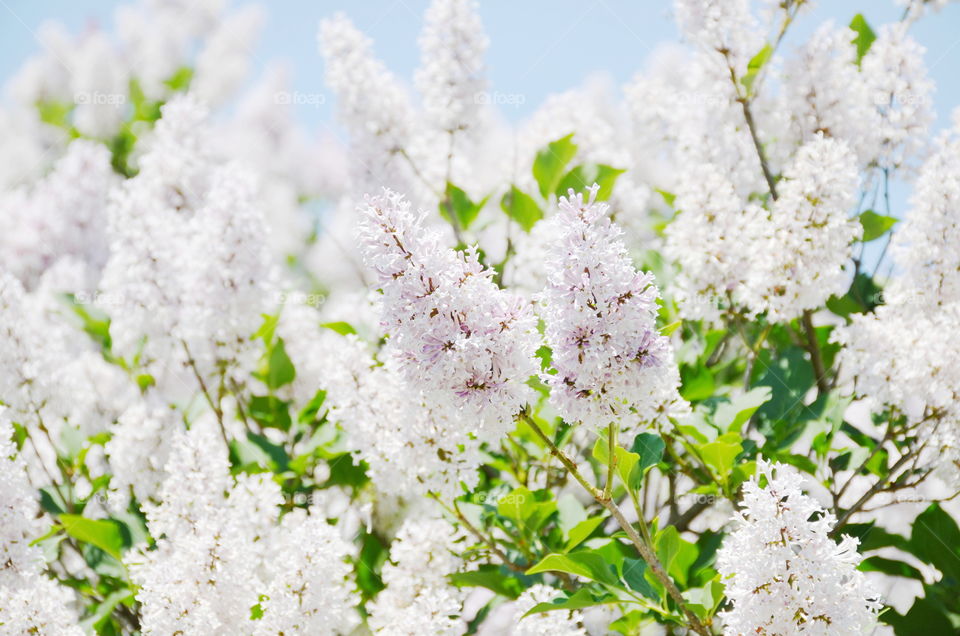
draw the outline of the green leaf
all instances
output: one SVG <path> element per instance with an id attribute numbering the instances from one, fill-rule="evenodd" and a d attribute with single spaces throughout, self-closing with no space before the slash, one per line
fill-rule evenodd
<path id="1" fill-rule="evenodd" d="M 628 451 L 619 446 L 615 447 L 616 463 L 615 469 L 620 478 L 625 485 L 630 486 L 631 480 L 631 476 L 639 460 L 639 455 Z M 593 455 L 600 463 L 606 466 L 609 462 L 609 440 L 605 437 L 600 437 L 594 445 Z"/>
<path id="2" fill-rule="evenodd" d="M 524 617 L 542 612 L 557 610 L 573 610 L 582 609 L 598 605 L 619 602 L 619 598 L 612 594 L 598 590 L 592 590 L 586 586 L 569 596 L 557 593 L 561 595 L 549 602 L 539 603 L 526 613 Z"/>
<path id="3" fill-rule="evenodd" d="M 877 36 L 862 14 L 856 14 L 848 27 L 858 35 L 851 42 L 856 45 L 857 51 L 857 64 L 859 65 L 865 55 L 874 41 L 875 41 Z"/>
<path id="4" fill-rule="evenodd" d="M 667 191 L 659 189 L 655 189 L 656 192 L 661 195 L 664 201 L 668 206 L 673 207 L 676 197 L 676 195 Z"/>
<path id="5" fill-rule="evenodd" d="M 36 103 L 39 118 L 42 122 L 56 127 L 68 130 L 71 128 L 70 119 L 74 106 L 73 102 L 62 102 L 50 100 L 46 100 Z"/>
<path id="6" fill-rule="evenodd" d="M 578 148 L 572 141 L 573 133 L 550 143 L 537 153 L 533 167 L 533 175 L 538 184 L 540 193 L 545 199 L 557 189 L 566 167 L 576 154 Z"/>
<path id="7" fill-rule="evenodd" d="M 373 597 L 385 587 L 378 573 L 388 557 L 388 551 L 387 544 L 375 534 L 362 530 L 361 548 L 358 556 L 355 561 L 355 567 L 357 583 L 362 595 L 363 599 L 368 600 Z"/>
<path id="8" fill-rule="evenodd" d="M 686 585 L 689 570 L 696 560 L 699 551 L 696 545 L 687 541 L 681 537 L 675 526 L 666 526 L 657 536 L 655 541 L 657 554 L 660 558 L 662 564 L 669 574 L 682 585 Z"/>
<path id="9" fill-rule="evenodd" d="M 341 335 L 355 335 L 357 332 L 353 326 L 346 322 L 338 321 L 334 322 L 322 323 L 320 326 L 334 331 Z"/>
<path id="10" fill-rule="evenodd" d="M 67 534 L 82 542 L 96 546 L 117 560 L 122 560 L 121 550 L 124 545 L 120 524 L 112 520 L 95 520 L 86 518 L 80 515 L 68 514 L 61 514 L 59 520 Z"/>
<path id="11" fill-rule="evenodd" d="M 262 314 L 263 322 L 256 332 L 253 334 L 253 338 L 258 338 L 262 340 L 264 344 L 269 345 L 274 341 L 275 332 L 279 321 L 279 314 Z"/>
<path id="12" fill-rule="evenodd" d="M 759 386 L 727 402 L 719 404 L 714 414 L 714 423 L 719 429 L 731 432 L 738 432 L 743 424 L 747 422 L 760 407 L 771 399 L 772 392 L 769 386 Z"/>
<path id="13" fill-rule="evenodd" d="M 557 523 L 559 528 L 567 535 L 577 525 L 588 518 L 585 507 L 579 502 L 575 496 L 568 492 L 560 495 L 557 499 L 558 516 Z"/>
<path id="14" fill-rule="evenodd" d="M 262 427 L 275 428 L 285 431 L 289 430 L 292 422 L 289 410 L 289 403 L 274 396 L 252 396 L 247 404 L 248 410 L 248 415 L 258 422 Z"/>
<path id="15" fill-rule="evenodd" d="M 759 73 L 772 56 L 773 48 L 768 42 L 748 63 L 747 73 L 741 78 L 741 82 L 745 88 L 748 94 L 752 91 L 753 85 Z"/>
<path id="16" fill-rule="evenodd" d="M 937 504 L 932 504 L 914 521 L 910 542 L 911 553 L 933 565 L 942 572 L 945 578 L 953 579 L 955 585 L 960 583 L 960 528 L 955 520 Z"/>
<path id="17" fill-rule="evenodd" d="M 814 376 L 813 369 L 802 348 L 793 346 L 781 351 L 775 360 L 770 360 L 768 350 L 762 351 L 758 366 L 765 371 L 755 385 L 770 387 L 771 397 L 757 412 L 772 422 L 776 423 L 779 428 L 776 432 L 779 436 L 786 427 L 783 420 L 794 421 L 800 413 L 806 409 L 804 398 L 809 390 L 814 384 Z"/>
<path id="18" fill-rule="evenodd" d="M 729 476 L 734 467 L 736 458 L 743 449 L 739 435 L 735 433 L 728 433 L 721 436 L 716 440 L 700 446 L 698 451 L 703 461 L 708 467 L 713 468 L 716 474 L 724 480 Z"/>
<path id="19" fill-rule="evenodd" d="M 871 210 L 866 210 L 860 214 L 859 218 L 863 228 L 862 242 L 869 242 L 879 238 L 897 223 L 897 218 L 878 214 Z"/>
<path id="20" fill-rule="evenodd" d="M 572 528 L 567 534 L 567 542 L 564 547 L 564 552 L 568 552 L 584 541 L 601 525 L 604 520 L 604 516 L 594 516 L 586 519 L 580 522 Z"/>
<path id="21" fill-rule="evenodd" d="M 173 92 L 185 92 L 189 86 L 193 76 L 194 72 L 192 68 L 188 66 L 183 66 L 173 73 L 174 74 L 164 82 Z"/>
<path id="22" fill-rule="evenodd" d="M 655 600 L 659 600 L 659 596 L 657 592 L 646 578 L 645 573 L 647 569 L 647 563 L 641 559 L 634 559 L 629 557 L 624 559 L 622 566 L 622 577 L 624 581 L 630 589 L 639 593 L 648 598 Z"/>
<path id="23" fill-rule="evenodd" d="M 717 608 L 724 598 L 724 586 L 718 575 L 701 587 L 689 589 L 683 592 L 683 596 L 688 600 L 687 606 L 703 620 L 713 615 Z"/>
<path id="24" fill-rule="evenodd" d="M 321 389 L 314 396 L 310 401 L 300 412 L 297 418 L 299 422 L 306 423 L 311 423 L 316 421 L 322 419 L 321 410 L 325 402 L 326 395 L 326 391 Z"/>
<path id="25" fill-rule="evenodd" d="M 933 600 L 921 597 L 916 599 L 906 615 L 901 616 L 894 610 L 887 611 L 881 614 L 882 621 L 893 626 L 897 636 L 929 636 L 956 633 L 955 627 L 942 608 Z"/>
<path id="26" fill-rule="evenodd" d="M 87 632 L 92 632 L 99 633 L 99 630 L 109 618 L 115 608 L 122 603 L 133 600 L 135 591 L 125 588 L 112 591 L 103 601 L 97 603 L 95 612 L 80 622 L 80 626 Z"/>
<path id="27" fill-rule="evenodd" d="M 583 192 L 595 184 L 599 185 L 597 200 L 607 200 L 611 195 L 618 176 L 626 171 L 601 164 L 583 164 L 575 167 L 562 178 L 556 189 L 557 196 L 568 196 L 571 189 L 577 192 Z"/>
<path id="28" fill-rule="evenodd" d="M 639 458 L 632 469 L 627 482 L 629 487 L 636 491 L 642 487 L 643 479 L 647 471 L 661 460 L 665 447 L 665 442 L 659 435 L 644 432 L 637 435 L 634 439 L 631 449 Z"/>
<path id="29" fill-rule="evenodd" d="M 602 583 L 617 585 L 619 581 L 614 569 L 601 555 L 591 551 L 581 551 L 568 554 L 550 554 L 528 570 L 526 574 L 530 575 L 538 573 L 555 571 L 569 573 Z"/>
<path id="30" fill-rule="evenodd" d="M 459 228 L 466 230 L 477 217 L 489 198 L 488 196 L 478 202 L 472 201 L 467 193 L 448 181 L 446 188 L 445 197 L 440 203 L 439 209 L 441 216 L 449 222 L 453 219 Z"/>
<path id="31" fill-rule="evenodd" d="M 665 326 L 659 331 L 662 336 L 669 336 L 673 334 L 678 328 L 682 326 L 682 320 L 677 320 Z"/>
<path id="32" fill-rule="evenodd" d="M 538 221 L 544 217 L 543 212 L 534 199 L 514 186 L 511 186 L 511 189 L 502 198 L 500 204 L 504 212 L 512 219 L 517 222 L 525 232 L 529 232 Z"/>
<path id="33" fill-rule="evenodd" d="M 876 571 L 889 575 L 915 579 L 923 582 L 923 575 L 918 569 L 902 561 L 890 559 L 879 556 L 873 556 L 866 559 L 860 564 L 859 569 L 865 572 Z"/>
<path id="34" fill-rule="evenodd" d="M 845 318 L 854 313 L 867 313 L 877 306 L 882 301 L 882 290 L 870 276 L 859 272 L 855 277 L 848 292 L 842 297 L 833 296 L 826 301 L 827 308 L 837 315 Z"/>
<path id="35" fill-rule="evenodd" d="M 553 501 L 538 502 L 535 496 L 528 488 L 520 487 L 499 498 L 497 505 L 497 514 L 512 520 L 519 529 L 535 532 L 542 527 L 553 513 L 557 511 L 557 504 Z"/>
<path id="36" fill-rule="evenodd" d="M 516 599 L 523 591 L 524 587 L 519 579 L 508 574 L 503 565 L 485 564 L 472 571 L 454 573 L 451 577 L 452 583 L 459 587 L 483 587 L 491 590 L 496 593 L 511 599 Z"/>
<path id="37" fill-rule="evenodd" d="M 706 399 L 712 396 L 715 388 L 714 378 L 709 369 L 702 365 L 694 366 L 685 364 L 681 366 L 681 378 L 682 384 L 680 393 L 683 398 L 689 401 L 698 401 Z"/>
<path id="38" fill-rule="evenodd" d="M 266 381 L 267 386 L 272 389 L 276 389 L 290 383 L 294 380 L 296 374 L 295 369 L 285 350 L 284 342 L 282 339 L 278 339 L 271 349 L 269 354 Z"/>

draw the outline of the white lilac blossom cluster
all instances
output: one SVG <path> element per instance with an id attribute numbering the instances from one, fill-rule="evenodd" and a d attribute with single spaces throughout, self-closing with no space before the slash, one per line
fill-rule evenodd
<path id="1" fill-rule="evenodd" d="M 100 285 L 103 309 L 113 316 L 111 331 L 118 354 L 129 355 L 138 350 L 145 365 L 164 358 L 171 349 L 176 350 L 206 378 L 220 372 L 241 381 L 251 366 L 249 338 L 257 328 L 259 315 L 270 308 L 271 259 L 266 242 L 266 227 L 253 190 L 253 177 L 237 165 L 219 165 L 208 151 L 205 107 L 191 97 L 182 97 L 165 105 L 149 151 L 142 157 L 140 173 L 115 191 L 108 209 L 110 253 Z"/>
<path id="2" fill-rule="evenodd" d="M 726 595 L 733 607 L 722 613 L 725 634 L 867 634 L 874 628 L 880 604 L 875 593 L 867 586 L 864 574 L 856 569 L 862 557 L 857 552 L 857 540 L 844 534 L 838 544 L 829 535 L 836 518 L 802 491 L 804 479 L 796 469 L 780 464 L 773 464 L 760 459 L 756 476 L 744 484 L 741 511 L 736 512 L 733 530 L 725 539 L 717 555 L 717 567 L 724 579 Z"/>
<path id="3" fill-rule="evenodd" d="M 346 16 L 338 15 L 321 22 L 319 34 L 320 48 L 326 62 L 326 82 L 337 95 L 339 118 L 351 134 L 352 180 L 361 191 L 371 191 L 382 185 L 403 189 L 409 189 L 413 177 L 401 153 L 411 145 L 414 114 L 409 99 L 397 80 L 373 54 L 371 40 L 357 30 Z"/>
<path id="4" fill-rule="evenodd" d="M 381 576 L 387 587 L 369 607 L 370 614 L 369 623 L 374 633 L 390 636 L 411 636 L 419 634 L 436 634 L 442 636 L 454 636 L 465 633 L 466 625 L 460 615 L 465 596 L 464 591 L 450 584 L 448 577 L 461 567 L 460 561 L 451 551 L 457 538 L 447 522 L 438 518 L 410 519 L 404 522 L 390 548 L 389 562 L 385 565 Z"/>
<path id="5" fill-rule="evenodd" d="M 653 422 L 678 402 L 677 388 L 679 381 L 668 338 L 659 334 L 655 324 L 658 292 L 651 274 L 638 272 L 630 261 L 619 229 L 608 217 L 608 205 L 596 200 L 599 186 L 593 185 L 587 198 L 571 191 L 569 198 L 560 198 L 560 213 L 551 221 L 561 228 L 548 253 L 547 269 L 549 273 L 546 289 L 538 296 L 544 307 L 545 339 L 552 352 L 552 368 L 540 376 L 550 388 L 551 403 L 566 420 L 601 427 L 614 420 L 629 428 Z"/>
<path id="6" fill-rule="evenodd" d="M 483 94 L 487 87 L 484 75 L 483 57 L 489 43 L 477 13 L 476 3 L 471 0 L 444 0 L 432 3 L 425 15 L 425 26 L 420 38 L 422 58 L 416 77 L 417 88 L 422 96 L 425 121 L 441 132 L 450 135 L 462 134 L 466 135 L 475 134 L 477 125 L 481 120 L 481 109 Z"/>
<path id="7" fill-rule="evenodd" d="M 87 291 L 98 277 L 106 257 L 105 210 L 108 193 L 119 181 L 110 164 L 110 152 L 102 145 L 86 140 L 78 140 L 69 146 L 65 155 L 57 161 L 50 173 L 29 188 L 22 186 L 0 195 L 0 215 L 12 231 L 5 231 L 0 238 L 0 261 L 9 264 L 8 270 L 30 288 L 42 284 L 40 280 L 44 273 L 57 270 L 59 265 L 76 269 L 82 284 L 81 288 L 65 287 L 70 291 Z M 63 284 L 52 275 L 51 285 Z"/>
<path id="8" fill-rule="evenodd" d="M 892 248 L 900 271 L 883 292 L 882 303 L 873 313 L 854 316 L 850 325 L 839 328 L 834 338 L 844 346 L 840 353 L 844 380 L 852 385 L 856 394 L 867 397 L 877 407 L 890 407 L 913 423 L 926 422 L 925 432 L 933 432 L 940 460 L 960 467 L 960 414 L 956 410 L 957 388 L 960 384 L 956 362 L 958 358 L 957 340 L 951 336 L 960 325 L 960 258 L 957 251 L 960 229 L 956 214 L 960 201 L 960 145 L 954 132 L 939 140 L 937 149 L 921 168 L 909 213 L 896 234 Z"/>
<path id="9" fill-rule="evenodd" d="M 540 344 L 533 310 L 521 297 L 499 288 L 493 280 L 493 272 L 481 265 L 473 247 L 461 252 L 444 247 L 438 233 L 423 227 L 424 212 L 412 213 L 410 203 L 397 193 L 387 191 L 384 195 L 369 198 L 363 208 L 360 238 L 367 267 L 376 274 L 382 294 L 383 325 L 389 335 L 388 347 L 411 386 L 422 392 L 429 403 L 475 422 L 476 434 L 483 439 L 494 439 L 512 427 L 513 418 L 533 395 L 526 381 L 539 370 L 535 354 Z"/>
<path id="10" fill-rule="evenodd" d="M 526 590 L 513 604 L 514 609 L 512 621 L 515 626 L 513 633 L 518 636 L 586 636 L 587 632 L 582 625 L 583 621 L 583 613 L 577 610 L 551 612 L 524 616 L 539 603 L 549 603 L 557 597 L 557 589 L 541 584 L 535 584 Z"/>
<path id="11" fill-rule="evenodd" d="M 149 138 L 157 107 L 186 90 L 215 108 L 231 100 L 250 78 L 250 60 L 263 16 L 259 7 L 245 6 L 232 11 L 223 0 L 187 3 L 171 0 L 144 0 L 117 7 L 113 19 L 116 39 L 102 26 L 93 24 L 76 38 L 58 24 L 45 23 L 36 31 L 43 51 L 29 60 L 7 85 L 9 100 L 0 105 L 0 131 L 6 142 L 0 148 L 0 207 L 8 230 L 0 239 L 0 261 L 32 290 L 41 275 L 57 269 L 57 289 L 65 292 L 92 291 L 107 253 L 103 201 L 118 180 L 114 168 L 126 175 L 135 173 L 144 150 L 140 142 Z M 270 207 L 271 247 L 283 254 L 305 249 L 310 219 L 301 207 L 299 197 L 334 196 L 343 188 L 342 153 L 337 144 L 313 142 L 293 120 L 289 84 L 279 68 L 273 67 L 244 95 L 238 109 L 214 120 L 206 149 L 221 162 L 240 159 L 262 171 L 263 186 L 259 196 Z"/>
<path id="12" fill-rule="evenodd" d="M 38 517 L 38 500 L 28 478 L 25 464 L 17 454 L 10 417 L 5 407 L 0 406 L 0 565 L 0 625 L 5 633 L 62 634 L 66 636 L 78 636 L 83 633 L 77 622 L 75 612 L 71 611 L 69 593 L 44 573 L 44 560 L 42 549 L 31 542 L 44 531 Z"/>
<path id="13" fill-rule="evenodd" d="M 798 150 L 795 158 L 785 170 L 779 186 L 779 196 L 773 204 L 768 219 L 750 225 L 757 251 L 742 291 L 743 302 L 755 312 L 765 312 L 771 320 L 782 321 L 798 317 L 802 312 L 822 306 L 831 295 L 843 295 L 850 275 L 843 269 L 850 260 L 853 242 L 861 236 L 863 226 L 849 214 L 855 203 L 858 180 L 854 157 L 844 142 L 818 135 Z"/>
<path id="14" fill-rule="evenodd" d="M 253 67 L 251 52 L 264 15 L 256 6 L 227 10 L 227 0 L 139 0 L 116 11 L 117 38 L 95 26 L 76 38 L 53 26 L 37 33 L 45 48 L 10 82 L 0 118 L 0 632 L 78 635 L 82 632 L 164 634 L 599 634 L 653 630 L 738 634 L 854 634 L 917 617 L 892 585 L 887 614 L 872 587 L 883 574 L 857 569 L 873 549 L 843 534 L 850 519 L 891 520 L 867 505 L 876 493 L 924 496 L 960 475 L 960 349 L 953 335 L 960 329 L 960 142 L 955 130 L 930 145 L 933 87 L 910 25 L 948 0 L 907 0 L 902 21 L 869 31 L 861 15 L 848 28 L 827 23 L 791 51 L 780 44 L 807 0 L 766 0 L 755 16 L 749 0 L 675 0 L 673 12 L 687 47 L 663 48 L 619 96 L 601 80 L 552 96 L 520 126 L 507 126 L 492 107 L 523 104 L 526 95 L 490 92 L 484 59 L 489 44 L 475 0 L 432 0 L 424 18 L 412 95 L 345 14 L 323 20 L 319 35 L 327 85 L 350 141 L 311 136 L 295 122 L 299 107 L 324 104 L 328 94 L 292 92 L 286 69 L 272 64 L 234 104 Z M 949 570 L 920 540 L 930 526 L 949 533 L 957 494 L 923 502 L 936 524 L 915 525 L 896 546 L 922 561 L 924 613 L 957 624 Z M 898 266 L 890 282 L 868 273 L 859 242 L 888 184 L 917 177 L 911 211 L 894 231 L 889 251 Z M 805 493 L 800 470 L 763 459 L 767 449 L 824 479 L 834 500 L 829 510 Z M 588 455 L 584 432 L 608 424 L 624 434 Z M 721 528 L 740 501 L 716 560 L 705 559 Z M 887 431 L 882 438 L 857 411 L 862 405 Z M 826 405 L 815 422 L 793 416 Z M 882 298 L 852 292 L 883 284 Z M 844 424 L 809 438 L 827 419 Z M 787 394 L 796 407 L 775 417 Z M 777 437 L 795 426 L 799 443 Z M 553 141 L 570 160 L 548 154 Z M 769 407 L 751 402 L 769 390 Z"/>
<path id="15" fill-rule="evenodd" d="M 138 599 L 143 605 L 142 617 L 144 634 L 189 633 L 249 633 L 256 634 L 307 633 L 333 634 L 349 632 L 358 619 L 352 608 L 356 600 L 345 559 L 353 554 L 353 548 L 318 511 L 308 514 L 302 509 L 284 516 L 280 524 L 276 524 L 281 497 L 278 485 L 266 475 L 243 475 L 235 479 L 230 475 L 227 451 L 210 420 L 200 421 L 175 437 L 165 471 L 168 475 L 158 493 L 159 504 L 147 506 L 148 526 L 157 543 L 154 549 L 133 553 L 126 558 L 140 589 Z M 250 617 L 254 605 L 260 609 L 258 617 Z"/>
<path id="16" fill-rule="evenodd" d="M 907 34 L 905 23 L 881 27 L 874 43 L 860 60 L 853 30 L 824 23 L 797 52 L 768 60 L 747 80 L 747 61 L 760 51 L 764 42 L 734 35 L 756 33 L 747 3 L 675 3 L 676 16 L 685 38 L 697 47 L 687 58 L 665 60 L 663 69 L 639 75 L 626 89 L 634 132 L 673 166 L 669 180 L 655 179 L 661 189 L 675 194 L 676 220 L 668 227 L 665 252 L 681 268 L 677 280 L 680 309 L 684 317 L 718 322 L 725 308 L 740 306 L 754 313 L 769 312 L 769 319 L 788 320 L 818 306 L 846 282 L 843 266 L 849 262 L 857 221 L 846 221 L 858 194 L 858 173 L 864 173 L 864 186 L 912 170 L 932 121 L 932 86 L 922 60 L 923 48 Z M 768 14 L 766 28 L 775 30 L 790 21 L 806 3 L 781 3 Z M 816 187 L 832 188 L 825 206 L 815 197 L 805 203 L 795 198 Z M 778 246 L 746 256 L 740 245 L 756 241 Z M 769 189 L 778 180 L 788 200 L 771 204 Z M 821 138 L 846 146 L 854 158 L 825 142 Z M 783 251 L 781 241 L 789 236 L 797 238 Z M 818 172 L 818 162 L 831 162 L 833 167 Z M 688 72 L 675 73 L 677 62 Z M 782 285 L 786 271 L 791 285 Z M 836 179 L 824 178 L 837 170 Z M 763 260 L 754 267 L 756 254 Z M 757 217 L 770 216 L 766 224 Z"/>

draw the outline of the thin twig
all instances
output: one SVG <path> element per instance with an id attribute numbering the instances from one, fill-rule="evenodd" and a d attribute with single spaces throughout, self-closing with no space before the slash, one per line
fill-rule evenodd
<path id="1" fill-rule="evenodd" d="M 699 619 L 687 606 L 684 598 L 650 546 L 640 536 L 629 521 L 625 517 L 613 499 L 605 497 L 603 492 L 588 482 L 580 472 L 575 462 L 553 443 L 525 409 L 520 414 L 521 419 L 533 430 L 548 447 L 553 455 L 558 458 L 581 485 L 593 496 L 595 500 L 607 509 L 633 544 L 642 558 L 646 561 L 654 575 L 663 585 L 686 619 L 691 629 L 702 636 L 709 636 L 710 632 Z M 643 529 L 645 524 L 640 519 Z"/>
<path id="2" fill-rule="evenodd" d="M 819 397 L 828 393 L 830 388 L 826 378 L 826 371 L 823 360 L 812 319 L 812 311 L 806 310 L 802 314 L 801 321 L 806 337 L 806 347 L 810 355 L 812 365 L 814 370 Z"/>
<path id="3" fill-rule="evenodd" d="M 180 340 L 187 357 L 187 364 L 191 369 L 209 406 L 210 406 L 214 413 L 218 422 L 221 434 L 226 447 L 229 449 L 229 440 L 226 431 L 223 419 L 223 413 L 219 404 L 214 401 L 198 368 L 193 358 L 185 341 Z"/>

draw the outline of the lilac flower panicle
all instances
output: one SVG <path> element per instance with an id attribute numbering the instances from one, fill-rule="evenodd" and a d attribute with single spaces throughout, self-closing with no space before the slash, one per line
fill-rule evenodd
<path id="1" fill-rule="evenodd" d="M 551 391 L 551 402 L 566 420 L 600 426 L 614 420 L 650 422 L 677 400 L 678 379 L 669 340 L 658 332 L 655 325 L 658 293 L 652 274 L 636 271 L 629 258 L 618 227 L 607 217 L 608 205 L 596 200 L 599 187 L 594 184 L 587 199 L 571 190 L 569 198 L 561 197 L 559 214 L 554 219 L 562 228 L 547 257 L 549 275 L 546 288 L 539 296 L 546 325 L 545 338 L 551 350 L 554 373 L 550 372 L 540 375 Z"/>
<path id="2" fill-rule="evenodd" d="M 377 274 L 382 294 L 382 320 L 389 337 L 389 352 L 397 357 L 410 387 L 423 392 L 425 399 L 438 408 L 460 409 L 468 417 L 479 417 L 479 434 L 496 436 L 512 427 L 513 418 L 533 394 L 526 382 L 539 368 L 535 355 L 540 342 L 533 310 L 517 296 L 499 288 L 493 280 L 493 272 L 480 264 L 476 250 L 456 251 L 441 247 L 438 233 L 422 228 L 424 213 L 413 213 L 401 195 L 387 190 L 382 196 L 366 198 L 359 236 L 366 265 Z"/>

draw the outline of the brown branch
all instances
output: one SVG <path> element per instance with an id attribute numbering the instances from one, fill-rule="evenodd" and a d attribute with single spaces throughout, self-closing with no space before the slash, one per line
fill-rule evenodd
<path id="1" fill-rule="evenodd" d="M 815 328 L 812 321 L 812 311 L 806 310 L 802 314 L 801 321 L 806 338 L 806 348 L 811 358 L 811 362 L 814 370 L 818 392 L 818 397 L 827 394 L 830 388 L 826 378 L 826 372 L 819 344 L 816 335 Z"/>

